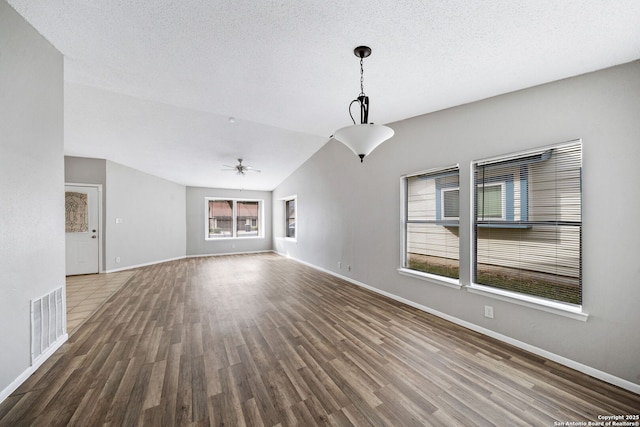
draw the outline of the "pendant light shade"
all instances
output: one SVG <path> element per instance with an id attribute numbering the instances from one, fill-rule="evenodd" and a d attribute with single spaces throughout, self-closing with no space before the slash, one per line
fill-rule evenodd
<path id="1" fill-rule="evenodd" d="M 363 161 L 364 157 L 368 155 L 379 145 L 390 138 L 394 135 L 394 130 L 386 126 L 374 124 L 369 124 L 365 123 L 345 127 L 338 130 L 334 133 L 333 138 L 341 142 L 353 151 Z"/>
<path id="2" fill-rule="evenodd" d="M 363 59 L 371 55 L 371 49 L 367 46 L 360 46 L 354 49 L 354 54 L 360 58 L 360 82 L 361 90 L 359 96 L 349 104 L 349 113 L 354 124 L 340 129 L 335 132 L 333 137 L 344 144 L 360 157 L 361 163 L 366 155 L 368 155 L 379 145 L 390 138 L 394 135 L 394 130 L 386 126 L 373 124 L 368 124 L 369 104 L 369 97 L 364 94 Z M 351 106 L 355 103 L 359 103 L 361 112 L 360 124 L 356 124 L 351 113 Z"/>

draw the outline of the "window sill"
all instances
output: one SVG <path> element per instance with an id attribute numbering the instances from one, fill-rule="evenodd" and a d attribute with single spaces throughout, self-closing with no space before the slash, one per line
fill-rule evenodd
<path id="1" fill-rule="evenodd" d="M 471 284 L 466 287 L 469 292 L 513 303 L 566 317 L 582 321 L 587 321 L 589 314 L 582 311 L 581 306 L 553 301 L 533 296 L 518 293 L 477 284 Z"/>
<path id="2" fill-rule="evenodd" d="M 456 289 L 462 289 L 458 279 L 453 279 L 441 276 L 425 273 L 410 269 L 406 268 L 399 268 L 398 270 L 399 274 L 406 276 L 415 278 L 426 281 L 433 284 L 444 286 Z"/>
<path id="3" fill-rule="evenodd" d="M 205 237 L 206 242 L 207 241 L 218 241 L 237 240 L 243 240 L 260 239 L 264 239 L 264 236 L 248 236 L 246 237 L 221 237 L 213 238 Z"/>

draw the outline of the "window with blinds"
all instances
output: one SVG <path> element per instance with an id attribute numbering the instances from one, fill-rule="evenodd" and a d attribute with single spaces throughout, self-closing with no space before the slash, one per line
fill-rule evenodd
<path id="1" fill-rule="evenodd" d="M 285 212 L 286 216 L 285 223 L 286 230 L 284 235 L 289 238 L 296 238 L 296 199 L 294 198 L 289 200 L 285 200 Z"/>
<path id="2" fill-rule="evenodd" d="M 474 283 L 581 306 L 581 200 L 582 146 L 580 140 L 538 151 L 473 162 L 474 183 L 474 230 L 475 238 Z"/>
<path id="3" fill-rule="evenodd" d="M 405 195 L 404 200 L 404 222 L 405 241 L 404 268 L 426 273 L 457 279 L 459 275 L 459 168 L 455 166 L 404 177 L 403 182 Z"/>

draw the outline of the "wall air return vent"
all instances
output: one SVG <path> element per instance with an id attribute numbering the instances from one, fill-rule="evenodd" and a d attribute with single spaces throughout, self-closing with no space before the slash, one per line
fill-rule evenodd
<path id="1" fill-rule="evenodd" d="M 32 365 L 38 364 L 41 358 L 47 359 L 48 353 L 55 350 L 66 338 L 66 317 L 64 295 L 64 289 L 61 287 L 54 290 L 50 293 L 40 298 L 31 301 L 31 331 L 32 335 L 31 358 Z"/>

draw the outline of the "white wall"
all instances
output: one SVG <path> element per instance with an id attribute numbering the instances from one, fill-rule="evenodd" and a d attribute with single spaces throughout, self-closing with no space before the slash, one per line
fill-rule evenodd
<path id="1" fill-rule="evenodd" d="M 640 62 L 636 62 L 426 115 L 391 124 L 396 133 L 393 139 L 376 149 L 363 163 L 341 143 L 331 141 L 274 191 L 274 224 L 280 224 L 283 213 L 278 203 L 281 197 L 297 193 L 299 234 L 296 243 L 280 238 L 284 230 L 275 228 L 274 247 L 280 252 L 371 286 L 459 320 L 598 371 L 640 391 L 640 311 L 637 306 L 640 299 L 640 224 L 634 216 L 640 209 L 637 186 L 640 181 Z M 583 308 L 591 315 L 585 322 L 468 292 L 465 288 L 458 290 L 399 275 L 397 269 L 400 265 L 400 175 L 460 163 L 461 201 L 460 235 L 461 239 L 461 284 L 470 283 L 470 161 L 576 139 L 583 139 Z M 495 319 L 483 317 L 483 305 L 495 306 Z"/>
<path id="2" fill-rule="evenodd" d="M 106 249 L 106 271 L 117 270 L 184 257 L 186 252 L 186 236 L 185 187 L 180 185 L 107 160 L 106 165 L 106 225 L 105 229 Z M 121 223 L 116 223 L 117 218 L 121 219 Z M 120 257 L 120 262 L 116 262 L 116 257 Z"/>
<path id="3" fill-rule="evenodd" d="M 194 187 L 187 187 L 187 201 L 186 205 L 187 215 L 187 255 L 189 256 L 268 251 L 272 250 L 272 209 L 271 192 L 262 191 L 237 190 Z M 263 238 L 224 239 L 216 240 L 205 240 L 205 197 L 217 197 L 235 199 L 264 200 L 264 234 Z"/>
<path id="4" fill-rule="evenodd" d="M 0 354 L 0 400 L 17 385 L 14 380 L 28 372 L 30 364 L 30 300 L 40 297 L 65 284 L 63 125 L 63 56 L 41 36 L 4 1 L 0 1 L 0 255 Z"/>

